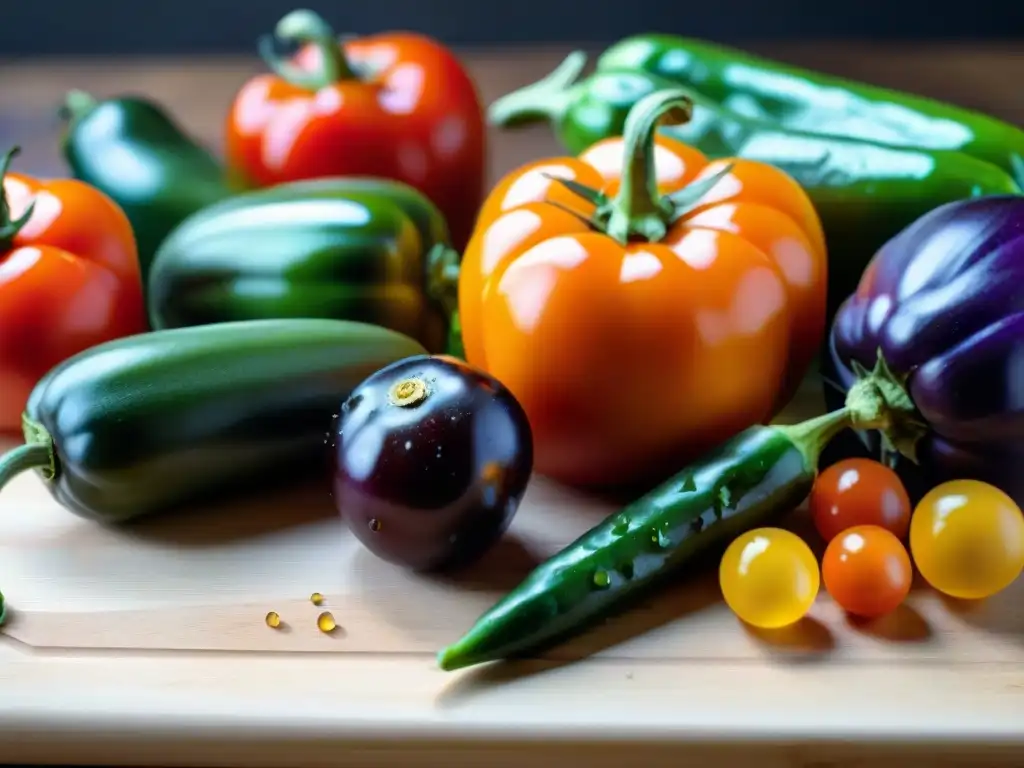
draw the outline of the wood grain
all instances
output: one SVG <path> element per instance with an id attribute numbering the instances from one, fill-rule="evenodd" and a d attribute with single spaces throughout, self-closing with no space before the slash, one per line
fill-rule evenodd
<path id="1" fill-rule="evenodd" d="M 872 624 L 852 624 L 822 595 L 808 620 L 791 630 L 769 634 L 747 632 L 723 607 L 713 577 L 687 582 L 538 661 L 447 675 L 435 669 L 432 656 L 533 565 L 604 515 L 612 506 L 539 479 L 532 486 L 508 540 L 489 563 L 458 583 L 418 578 L 376 561 L 354 544 L 321 489 L 314 488 L 112 530 L 78 520 L 54 504 L 36 477 L 27 475 L 0 493 L 0 582 L 12 611 L 0 648 L 0 761 L 122 765 L 291 766 L 511 766 L 546 758 L 563 768 L 621 766 L 629 759 L 647 766 L 752 765 L 762 768 L 883 768 L 1024 765 L 1024 583 L 979 606 L 948 603 L 921 585 L 898 614 Z M 0 64 L 0 145 L 22 144 L 21 168 L 49 176 L 62 174 L 54 107 L 71 86 L 105 95 L 140 91 L 162 100 L 203 141 L 217 148 L 226 103 L 244 79 L 259 68 L 253 59 L 101 60 Z M 829 45 L 759 47 L 787 60 L 963 103 L 1021 123 L 1024 119 L 1024 61 L 1019 47 Z M 465 53 L 486 102 L 551 70 L 568 49 Z M 532 157 L 559 152 L 549 130 L 540 128 L 492 135 L 490 172 L 495 176 Z M 328 637 L 313 626 L 318 610 L 332 610 L 341 628 Z M 787 420 L 816 412 L 821 405 L 813 393 L 802 396 Z M 267 610 L 278 610 L 286 625 L 275 632 L 262 623 Z M 327 595 L 322 608 L 307 601 L 313 590 Z M 790 523 L 807 528 L 799 512 Z"/>

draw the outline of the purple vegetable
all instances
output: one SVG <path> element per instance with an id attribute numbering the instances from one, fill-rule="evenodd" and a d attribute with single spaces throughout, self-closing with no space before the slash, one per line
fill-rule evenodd
<path id="1" fill-rule="evenodd" d="M 1024 505 L 1024 197 L 994 196 L 945 204 L 917 220 L 880 249 L 865 271 L 855 294 L 848 298 L 835 317 L 830 338 L 830 375 L 846 390 L 857 379 L 857 367 L 872 368 L 880 355 L 903 384 L 919 414 L 921 426 L 902 447 L 894 463 L 915 496 L 948 479 L 973 478 L 991 482 Z M 875 456 L 886 453 L 877 435 L 862 436 Z"/>

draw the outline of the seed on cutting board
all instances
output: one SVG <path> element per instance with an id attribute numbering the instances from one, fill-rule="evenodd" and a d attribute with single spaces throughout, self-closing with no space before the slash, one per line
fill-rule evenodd
<path id="1" fill-rule="evenodd" d="M 317 626 L 320 631 L 326 633 L 331 633 L 336 629 L 337 625 L 332 613 L 324 611 L 317 618 Z"/>
<path id="2" fill-rule="evenodd" d="M 324 600 L 324 598 L 322 594 L 318 592 L 313 592 L 310 596 L 310 602 L 314 605 L 320 606 Z"/>
<path id="3" fill-rule="evenodd" d="M 282 622 L 280 617 L 278 613 L 274 611 L 269 611 L 265 618 L 265 622 L 267 626 L 275 629 L 280 627 Z"/>

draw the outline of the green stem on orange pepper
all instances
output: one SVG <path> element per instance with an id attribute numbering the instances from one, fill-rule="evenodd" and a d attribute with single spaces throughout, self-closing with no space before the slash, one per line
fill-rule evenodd
<path id="1" fill-rule="evenodd" d="M 650 94 L 636 103 L 626 121 L 623 134 L 624 162 L 619 190 L 612 199 L 599 191 L 570 180 L 558 179 L 569 190 L 594 204 L 596 209 L 591 224 L 622 244 L 635 239 L 657 242 L 665 237 L 670 226 L 690 210 L 725 176 L 732 171 L 731 165 L 666 196 L 659 192 L 655 160 L 655 136 L 660 125 L 679 125 L 689 120 L 692 114 L 692 100 L 681 89 L 667 89 Z"/>

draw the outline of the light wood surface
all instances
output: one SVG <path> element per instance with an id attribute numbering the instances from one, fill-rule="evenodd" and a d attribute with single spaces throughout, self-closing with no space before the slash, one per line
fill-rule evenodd
<path id="1" fill-rule="evenodd" d="M 0 762 L 180 766 L 506 766 L 546 760 L 563 768 L 637 765 L 843 768 L 1024 766 L 1024 583 L 979 606 L 947 603 L 925 588 L 915 589 L 907 608 L 876 624 L 854 626 L 822 595 L 809 620 L 792 630 L 767 635 L 748 632 L 724 609 L 713 577 L 683 585 L 536 662 L 447 674 L 436 670 L 432 653 L 461 632 L 536 562 L 598 520 L 613 507 L 537 479 L 505 544 L 468 580 L 456 584 L 413 576 L 369 557 L 347 534 L 322 487 L 110 530 L 78 519 L 58 507 L 35 476 L 24 476 L 0 493 L 0 583 L 12 612 L 0 641 Z M 12 62 L 0 67 L 0 144 L 22 143 L 21 170 L 61 175 L 54 106 L 68 87 L 86 88 L 99 95 L 143 91 L 165 102 L 205 142 L 218 146 L 225 101 L 258 64 L 253 60 Z M 829 45 L 759 47 L 765 53 L 982 108 L 1007 119 L 1024 120 L 1024 61 L 1019 47 Z M 466 54 L 486 101 L 543 75 L 561 59 L 566 49 Z M 530 158 L 559 151 L 548 129 L 494 135 L 491 146 L 492 177 Z M 319 610 L 332 610 L 341 628 L 330 637 L 317 632 L 314 621 Z M 262 623 L 267 610 L 279 611 L 286 626 L 275 632 Z M 314 590 L 327 596 L 320 609 L 307 600 Z M 798 410 L 816 411 L 816 400 L 804 397 Z"/>
<path id="2" fill-rule="evenodd" d="M 514 765 L 521 759 L 557 758 L 560 765 L 615 766 L 630 757 L 683 767 L 728 759 L 767 766 L 902 765 L 915 754 L 929 765 L 1002 765 L 1024 765 L 1024 581 L 983 605 L 950 604 L 921 585 L 896 615 L 871 623 L 854 625 L 822 594 L 808 620 L 790 630 L 763 634 L 744 629 L 722 604 L 713 575 L 684 583 L 536 661 L 448 674 L 436 670 L 433 656 L 534 565 L 615 508 L 541 479 L 534 481 L 509 536 L 486 562 L 456 582 L 413 575 L 373 558 L 349 535 L 324 488 L 309 488 L 214 509 L 198 509 L 118 529 L 79 520 L 55 504 L 35 475 L 23 475 L 0 494 L 0 581 L 11 610 L 0 648 L 0 756 L 10 762 L 50 761 L 177 765 L 400 765 L 403 755 L 426 765 Z M 320 610 L 331 610 L 340 628 L 328 637 L 314 623 Z M 810 393 L 785 415 L 788 421 L 818 409 Z M 275 631 L 263 623 L 268 610 L 278 611 L 285 625 Z M 808 527 L 799 512 L 791 521 L 798 531 Z M 309 602 L 313 591 L 326 596 L 322 607 Z"/>

